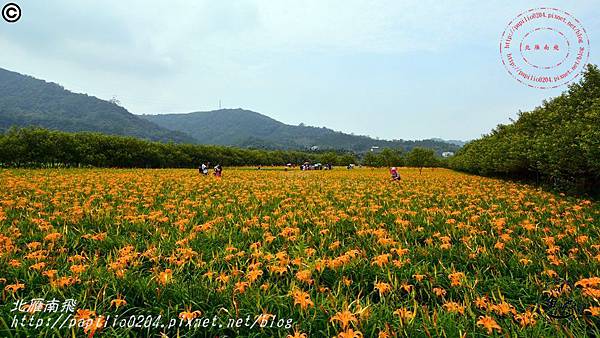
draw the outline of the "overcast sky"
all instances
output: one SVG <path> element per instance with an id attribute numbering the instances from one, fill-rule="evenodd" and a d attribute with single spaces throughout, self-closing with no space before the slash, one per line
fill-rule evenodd
<path id="1" fill-rule="evenodd" d="M 499 54 L 499 42 L 506 25 L 516 16 L 527 9 L 545 6 L 557 7 L 570 13 L 581 21 L 590 39 L 591 51 L 589 62 L 599 64 L 600 12 L 597 1 L 461 1 L 295 0 L 165 1 L 13 0 L 23 9 L 20 21 L 11 25 L 0 20 L 0 67 L 61 84 L 70 90 L 108 99 L 116 97 L 134 114 L 201 111 L 217 109 L 220 99 L 225 108 L 243 108 L 253 110 L 289 124 L 306 124 L 383 138 L 421 139 L 435 137 L 465 140 L 475 138 L 516 116 L 519 110 L 528 110 L 540 104 L 543 99 L 558 95 L 564 89 L 542 90 L 524 86 L 506 73 Z"/>

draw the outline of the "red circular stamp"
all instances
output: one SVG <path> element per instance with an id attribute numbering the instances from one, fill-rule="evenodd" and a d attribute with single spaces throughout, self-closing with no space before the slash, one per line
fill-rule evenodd
<path id="1" fill-rule="evenodd" d="M 542 89 L 556 88 L 572 81 L 579 76 L 587 63 L 589 57 L 590 47 L 588 36 L 580 21 L 565 11 L 553 8 L 535 8 L 522 13 L 510 22 L 503 33 L 500 43 L 500 52 L 503 64 L 510 75 L 518 81 L 531 87 Z"/>

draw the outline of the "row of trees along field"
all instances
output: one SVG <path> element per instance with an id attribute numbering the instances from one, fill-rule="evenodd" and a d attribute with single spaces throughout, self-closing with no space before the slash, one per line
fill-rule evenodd
<path id="1" fill-rule="evenodd" d="M 314 153 L 295 151 L 272 151 L 236 148 L 223 146 L 183 144 L 153 142 L 132 137 L 117 136 L 88 132 L 70 133 L 39 128 L 28 128 L 18 129 L 14 128 L 0 136 L 0 164 L 7 167 L 72 166 L 162 168 L 196 167 L 206 160 L 214 164 L 218 163 L 225 166 L 262 165 L 294 163 L 301 163 L 305 161 L 318 161 L 325 155 L 334 160 L 334 165 L 356 161 L 352 154 L 330 153 Z"/>
<path id="2" fill-rule="evenodd" d="M 530 112 L 521 112 L 517 120 L 507 125 L 500 125 L 489 134 L 464 146 L 450 161 L 450 166 L 455 169 L 482 175 L 495 175 L 513 177 L 524 177 L 534 179 L 551 184 L 558 188 L 597 193 L 600 187 L 600 72 L 597 66 L 588 65 L 580 81 L 569 86 L 568 90 L 561 95 L 544 103 Z"/>
<path id="3" fill-rule="evenodd" d="M 376 167 L 382 167 L 403 166 L 423 168 L 426 167 L 443 167 L 447 166 L 447 161 L 440 157 L 436 156 L 435 151 L 427 148 L 415 147 L 407 153 L 403 153 L 401 150 L 397 149 L 384 148 L 381 152 L 375 153 L 372 152 L 366 153 L 362 159 L 362 163 L 367 166 Z"/>
<path id="4" fill-rule="evenodd" d="M 115 136 L 88 132 L 70 133 L 39 128 L 14 129 L 0 135 L 0 166 L 7 167 L 82 166 L 129 168 L 133 167 L 150 168 L 182 167 L 193 168 L 205 161 L 226 166 L 299 164 L 305 161 L 327 163 L 340 166 L 345 166 L 351 163 L 357 163 L 357 157 L 351 153 L 331 152 L 271 151 L 267 150 L 245 149 L 221 146 L 163 143 L 143 140 L 131 137 Z M 363 159 L 364 165 L 377 166 L 402 165 L 408 163 L 418 166 L 432 166 L 436 164 L 433 150 L 415 148 L 403 158 L 401 152 L 385 149 L 379 154 L 368 153 Z"/>

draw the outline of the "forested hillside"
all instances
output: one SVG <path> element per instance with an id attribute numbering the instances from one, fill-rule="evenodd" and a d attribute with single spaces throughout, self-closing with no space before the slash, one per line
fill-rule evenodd
<path id="1" fill-rule="evenodd" d="M 118 104 L 87 95 L 70 92 L 58 84 L 48 82 L 0 68 L 0 133 L 12 127 L 40 127 L 70 132 L 91 131 L 114 135 L 132 136 L 153 141 L 171 141 L 179 143 L 226 145 L 246 148 L 300 150 L 306 150 L 314 146 L 322 150 L 350 151 L 361 153 L 369 151 L 372 146 L 395 148 L 401 148 L 406 151 L 418 146 L 433 149 L 438 153 L 458 150 L 457 145 L 437 140 L 409 141 L 399 140 L 393 141 L 379 140 L 368 137 L 348 134 L 325 128 L 287 125 L 259 113 L 241 109 L 227 109 L 215 111 L 184 114 L 147 115 L 140 116 L 132 114 Z"/>
<path id="2" fill-rule="evenodd" d="M 519 118 L 511 124 L 498 126 L 489 135 L 465 145 L 450 162 L 453 168 L 483 175 L 502 175 L 514 177 L 528 177 L 546 181 L 560 187 L 571 187 L 580 190 L 598 192 L 600 183 L 600 72 L 596 66 L 589 65 L 579 83 L 572 84 L 566 92 L 555 98 L 545 102 L 531 112 L 520 113 Z"/>
<path id="3" fill-rule="evenodd" d="M 193 138 L 180 132 L 168 130 L 132 114 L 116 104 L 83 94 L 79 94 L 68 91 L 59 85 L 9 71 L 0 68 L 0 133 L 12 127 L 38 126 L 53 129 L 72 132 L 79 131 L 95 131 L 115 135 L 124 135 L 159 141 L 194 142 Z"/>
<path id="4" fill-rule="evenodd" d="M 305 149 L 315 146 L 324 149 L 346 150 L 361 153 L 368 152 L 373 145 L 382 148 L 401 148 L 408 151 L 415 147 L 423 147 L 433 149 L 439 154 L 445 151 L 456 151 L 460 146 L 439 140 L 425 140 L 415 141 L 397 140 L 391 141 L 374 139 L 366 136 L 354 135 L 323 128 L 300 125 L 288 125 L 256 112 L 242 109 L 224 109 L 214 111 L 177 114 L 141 115 L 146 119 L 168 129 L 184 132 L 197 139 L 200 143 L 271 149 Z"/>

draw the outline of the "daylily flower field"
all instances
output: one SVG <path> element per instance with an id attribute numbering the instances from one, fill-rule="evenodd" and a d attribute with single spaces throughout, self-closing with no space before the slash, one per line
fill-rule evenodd
<path id="1" fill-rule="evenodd" d="M 56 336 L 61 337 L 198 337 L 209 336 L 294 337 L 355 337 L 590 336 L 600 335 L 600 207 L 592 200 L 550 193 L 524 184 L 463 174 L 444 169 L 400 169 L 403 181 L 393 183 L 385 169 L 336 169 L 329 171 L 226 169 L 221 179 L 182 169 L 156 170 L 76 169 L 50 170 L 0 170 L 0 337 Z M 119 327 L 114 319 L 153 315 L 147 326 Z M 77 305 L 69 311 L 49 311 L 52 299 L 62 303 L 69 298 Z M 86 325 L 56 327 L 54 320 L 60 314 Z M 40 327 L 13 324 L 24 316 L 44 319 Z M 33 299 L 42 299 L 42 306 L 33 306 Z M 166 327 L 171 318 L 178 321 L 174 327 Z M 209 327 L 197 327 L 206 318 Z"/>

